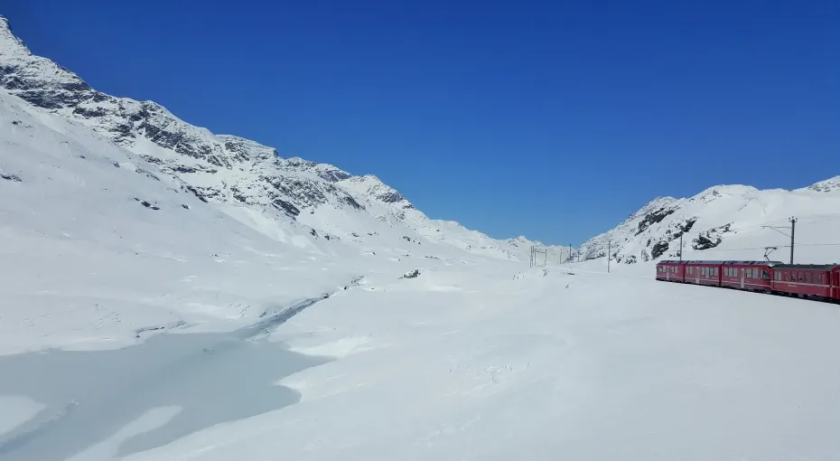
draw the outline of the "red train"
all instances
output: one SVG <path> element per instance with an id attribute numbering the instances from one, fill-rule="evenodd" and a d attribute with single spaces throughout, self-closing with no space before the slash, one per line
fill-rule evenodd
<path id="1" fill-rule="evenodd" d="M 664 260 L 657 263 L 656 280 L 724 287 L 752 291 L 840 302 L 840 264 L 816 265 L 786 264 L 776 261 L 688 261 Z"/>

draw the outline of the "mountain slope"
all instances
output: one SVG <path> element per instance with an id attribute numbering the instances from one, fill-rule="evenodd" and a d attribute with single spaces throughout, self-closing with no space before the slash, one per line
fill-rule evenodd
<path id="1" fill-rule="evenodd" d="M 308 230 L 286 217 L 284 238 L 289 245 L 281 245 L 196 198 L 180 180 L 163 175 L 157 167 L 81 125 L 41 111 L 0 89 L 0 241 L 0 282 L 4 299 L 0 313 L 0 353 L 47 347 L 117 347 L 140 340 L 146 330 L 192 327 L 230 328 L 253 321 L 278 306 L 334 290 L 364 272 L 350 261 L 341 266 L 334 265 L 326 247 L 308 239 Z"/>
<path id="2" fill-rule="evenodd" d="M 586 260 L 606 257 L 608 246 L 616 262 L 632 263 L 679 257 L 681 237 L 684 259 L 740 259 L 761 260 L 766 258 L 789 261 L 790 226 L 789 217 L 798 218 L 795 234 L 796 262 L 822 263 L 840 261 L 840 176 L 807 187 L 790 191 L 781 189 L 761 190 L 748 186 L 730 185 L 712 187 L 690 198 L 661 197 L 653 200 L 612 230 L 594 237 L 583 244 L 580 249 Z"/>
<path id="3" fill-rule="evenodd" d="M 312 237 L 357 242 L 365 239 L 371 228 L 380 225 L 407 227 L 411 240 L 425 240 L 448 245 L 470 252 L 511 260 L 526 260 L 527 247 L 511 246 L 506 241 L 493 239 L 482 233 L 468 230 L 456 223 L 429 219 L 398 192 L 371 175 L 354 176 L 331 165 L 321 164 L 297 158 L 281 158 L 275 149 L 250 140 L 228 135 L 217 135 L 183 121 L 158 103 L 111 96 L 93 89 L 77 75 L 46 58 L 33 55 L 12 32 L 7 20 L 0 16 L 0 86 L 29 103 L 85 125 L 158 167 L 165 174 L 183 181 L 186 188 L 202 200 L 222 205 L 225 210 L 253 225 L 268 236 L 276 236 L 290 220 L 310 226 Z"/>

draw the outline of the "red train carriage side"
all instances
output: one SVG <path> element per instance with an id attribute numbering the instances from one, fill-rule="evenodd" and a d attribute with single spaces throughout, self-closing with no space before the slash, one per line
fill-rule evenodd
<path id="1" fill-rule="evenodd" d="M 677 260 L 664 260 L 657 263 L 656 279 L 658 280 L 678 282 L 683 282 L 685 273 L 684 269 L 685 263 Z"/>
<path id="2" fill-rule="evenodd" d="M 700 285 L 730 287 L 730 288 L 829 300 L 840 303 L 840 264 L 820 265 L 792 265 L 774 261 L 687 261 L 665 260 L 657 263 L 656 280 L 690 283 Z"/>
<path id="3" fill-rule="evenodd" d="M 727 261 L 721 269 L 721 286 L 751 291 L 771 292 L 772 288 L 771 274 L 774 267 L 782 263 L 778 261 Z"/>
<path id="4" fill-rule="evenodd" d="M 834 265 L 804 265 L 800 264 L 788 265 L 781 264 L 774 267 L 772 290 L 779 293 L 803 297 L 812 297 L 826 299 L 837 299 L 837 290 L 835 283 L 836 274 L 840 273 L 840 266 Z"/>
<path id="5" fill-rule="evenodd" d="M 704 285 L 720 286 L 720 270 L 724 261 L 686 261 L 685 278 L 685 283 Z"/>

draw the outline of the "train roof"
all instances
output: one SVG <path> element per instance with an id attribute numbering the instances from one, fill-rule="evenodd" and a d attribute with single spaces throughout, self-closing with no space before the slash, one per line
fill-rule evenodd
<path id="1" fill-rule="evenodd" d="M 836 264 L 781 264 L 773 267 L 777 269 L 796 270 L 824 270 L 828 271 L 840 266 L 840 265 Z"/>
<path id="2" fill-rule="evenodd" d="M 752 265 L 771 266 L 775 266 L 783 264 L 781 261 L 750 261 L 728 260 L 686 260 L 682 261 L 676 260 L 663 260 L 657 264 L 692 264 L 715 265 Z"/>

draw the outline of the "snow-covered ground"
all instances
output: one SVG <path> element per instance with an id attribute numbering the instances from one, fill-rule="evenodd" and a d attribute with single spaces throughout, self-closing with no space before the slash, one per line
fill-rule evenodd
<path id="1" fill-rule="evenodd" d="M 667 459 L 702 460 L 831 459 L 840 447 L 835 431 L 840 418 L 836 389 L 840 382 L 840 355 L 835 353 L 840 317 L 838 306 L 742 292 L 655 282 L 650 278 L 582 270 L 571 275 L 555 268 L 514 273 L 506 270 L 431 272 L 411 280 L 373 280 L 316 304 L 279 327 L 270 338 L 298 352 L 326 357 L 331 361 L 276 380 L 300 393 L 300 402 L 248 418 L 212 426 L 157 448 L 127 456 L 127 460 L 195 459 L 210 460 L 283 458 L 301 460 L 390 459 Z"/>

